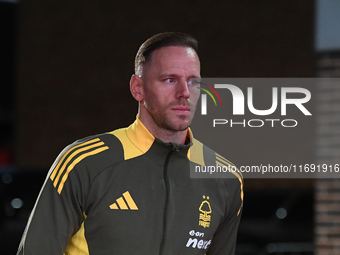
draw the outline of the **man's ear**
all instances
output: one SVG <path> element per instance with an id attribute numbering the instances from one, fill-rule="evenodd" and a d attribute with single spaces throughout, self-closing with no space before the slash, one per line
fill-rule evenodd
<path id="1" fill-rule="evenodd" d="M 143 81 L 141 77 L 137 77 L 139 76 L 135 74 L 131 76 L 130 83 L 130 90 L 132 95 L 136 100 L 140 102 L 141 101 L 144 99 L 143 86 Z"/>

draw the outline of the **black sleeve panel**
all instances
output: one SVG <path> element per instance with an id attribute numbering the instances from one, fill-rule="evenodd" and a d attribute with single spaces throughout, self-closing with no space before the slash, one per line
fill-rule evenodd
<path id="1" fill-rule="evenodd" d="M 79 229 L 84 220 L 84 216 L 88 193 L 93 179 L 103 170 L 109 166 L 123 159 L 123 152 L 121 144 L 117 138 L 108 134 L 104 134 L 90 137 L 77 141 L 64 149 L 60 154 L 49 171 L 28 222 L 19 247 L 17 255 L 62 255 L 67 246 L 69 238 Z"/>
<path id="2" fill-rule="evenodd" d="M 70 236 L 79 228 L 83 218 L 83 214 L 81 206 L 78 199 L 79 195 L 75 188 L 70 189 L 66 188 L 63 191 L 61 195 L 59 195 L 53 185 L 53 183 L 48 176 L 42 188 L 35 206 L 32 212 L 23 237 L 21 241 L 18 253 L 24 255 L 42 254 L 61 255 L 65 250 Z"/>
<path id="3" fill-rule="evenodd" d="M 219 226 L 214 235 L 212 241 L 211 245 L 206 255 L 221 255 L 229 254 L 231 255 L 235 253 L 237 234 L 237 232 L 241 216 L 242 205 L 243 201 L 241 199 L 241 192 L 240 183 L 234 179 L 228 179 L 227 182 L 229 195 L 227 204 L 229 205 L 229 209 L 231 209 L 226 212 L 226 216 Z"/>
<path id="4" fill-rule="evenodd" d="M 231 255 L 235 253 L 237 233 L 242 211 L 243 199 L 243 178 L 241 173 L 238 170 L 232 173 L 224 173 L 228 176 L 225 178 L 218 179 L 219 182 L 222 182 L 224 187 L 227 201 L 226 202 L 225 215 L 222 221 L 218 227 L 213 237 L 212 242 L 206 254 L 209 255 L 224 255 L 226 254 Z M 219 162 L 225 165 L 229 165 L 234 166 L 234 164 L 229 161 L 205 146 L 204 145 L 205 155 L 210 155 L 206 160 L 206 164 L 215 165 Z"/>

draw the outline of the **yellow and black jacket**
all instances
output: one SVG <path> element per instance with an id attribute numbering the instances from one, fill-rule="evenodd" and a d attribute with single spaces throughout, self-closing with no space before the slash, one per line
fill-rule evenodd
<path id="1" fill-rule="evenodd" d="M 153 137 L 138 118 L 131 126 L 108 133 L 85 138 L 77 141 L 64 149 L 52 165 L 29 220 L 19 248 L 18 255 L 55 255 L 68 254 L 72 255 L 145 254 L 177 254 L 234 254 L 237 233 L 243 198 L 243 181 L 240 172 L 225 173 L 227 178 L 210 179 L 204 178 L 190 178 L 190 166 L 201 165 L 227 165 L 231 163 L 191 137 L 192 143 L 185 145 L 165 143 Z"/>

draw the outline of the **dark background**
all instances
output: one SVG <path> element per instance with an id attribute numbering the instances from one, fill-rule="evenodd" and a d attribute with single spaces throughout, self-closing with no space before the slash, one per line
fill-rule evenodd
<path id="1" fill-rule="evenodd" d="M 15 254 L 26 221 L 48 169 L 59 152 L 68 144 L 82 137 L 111 130 L 129 125 L 135 118 L 137 111 L 137 104 L 130 95 L 128 84 L 133 71 L 134 57 L 141 43 L 154 34 L 165 31 L 179 31 L 191 34 L 198 39 L 203 77 L 316 77 L 316 55 L 314 49 L 314 1 L 307 0 L 293 1 L 201 1 L 123 1 L 52 1 L 35 0 L 16 3 L 0 2 L 0 75 L 1 91 L 0 98 L 1 128 L 0 151 L 1 189 L 0 254 Z M 244 211 L 239 236 L 238 254 L 274 254 L 283 243 L 293 243 L 293 249 L 309 251 L 313 241 L 313 181 L 309 179 L 277 179 L 261 180 L 245 179 L 245 198 Z M 253 153 L 243 154 L 245 144 L 244 131 L 233 130 L 232 138 L 238 142 L 233 144 L 233 154 L 254 160 L 261 151 L 261 142 L 269 133 L 265 130 L 247 140 L 255 148 Z M 304 156 L 313 161 L 315 147 L 309 139 L 307 145 L 302 141 L 296 146 L 302 146 Z M 313 136 L 312 127 L 298 131 L 309 138 Z M 20 198 L 24 205 L 18 206 L 12 203 L 14 198 Z M 286 151 L 279 146 L 274 149 L 284 157 Z M 279 208 L 286 210 L 287 216 L 281 219 Z M 285 132 L 280 139 L 285 140 Z"/>
<path id="2" fill-rule="evenodd" d="M 47 168 L 65 145 L 81 137 L 110 130 L 128 125 L 135 119 L 137 104 L 131 96 L 129 89 L 129 80 L 133 72 L 134 57 L 141 43 L 153 34 L 164 31 L 180 31 L 189 33 L 196 37 L 199 42 L 199 52 L 202 64 L 202 77 L 315 77 L 313 1 L 251 1 L 247 2 L 227 1 L 215 1 L 209 4 L 205 1 L 198 1 L 194 3 L 187 1 L 175 1 L 171 3 L 159 1 L 151 1 L 146 4 L 141 2 L 127 1 L 121 3 L 82 1 L 81 5 L 77 2 L 50 1 L 22 1 L 19 6 L 19 17 L 17 82 L 16 97 L 17 119 L 16 144 L 15 148 L 17 165 L 24 168 Z"/>

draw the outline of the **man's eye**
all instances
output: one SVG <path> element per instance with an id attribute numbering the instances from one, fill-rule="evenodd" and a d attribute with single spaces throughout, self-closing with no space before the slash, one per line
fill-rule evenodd
<path id="1" fill-rule="evenodd" d="M 176 81 L 172 78 L 167 78 L 165 81 L 169 83 L 174 83 Z"/>
<path id="2" fill-rule="evenodd" d="M 199 86 L 200 84 L 199 80 L 197 79 L 190 79 L 188 83 L 191 85 L 195 85 Z"/>

